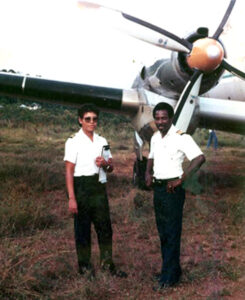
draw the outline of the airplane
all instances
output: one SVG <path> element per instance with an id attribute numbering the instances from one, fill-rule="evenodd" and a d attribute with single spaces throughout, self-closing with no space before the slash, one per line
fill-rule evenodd
<path id="1" fill-rule="evenodd" d="M 129 34 L 139 39 L 172 52 L 170 59 L 159 59 L 151 67 L 143 67 L 133 84 L 131 89 L 123 89 L 89 85 L 63 81 L 53 80 L 8 72 L 0 72 L 0 95 L 15 96 L 27 99 L 34 99 L 41 102 L 46 101 L 54 103 L 77 106 L 90 102 L 95 104 L 103 110 L 126 115 L 130 117 L 135 130 L 134 139 L 134 146 L 136 157 L 134 168 L 134 181 L 142 185 L 144 174 L 146 159 L 143 155 L 143 148 L 157 129 L 153 120 L 152 111 L 155 105 L 160 102 L 166 102 L 173 106 L 175 111 L 173 122 L 181 131 L 193 134 L 196 128 L 209 128 L 241 134 L 245 134 L 245 82 L 240 79 L 245 79 L 245 73 L 228 63 L 226 50 L 220 38 L 235 4 L 236 0 L 231 0 L 215 32 L 211 36 L 207 27 L 200 27 L 185 38 L 181 38 L 170 32 L 155 25 L 111 7 L 106 7 L 95 1 L 78 1 L 86 7 L 98 10 L 106 8 L 124 21 L 126 30 Z M 224 75 L 225 71 L 231 72 L 232 76 Z"/>

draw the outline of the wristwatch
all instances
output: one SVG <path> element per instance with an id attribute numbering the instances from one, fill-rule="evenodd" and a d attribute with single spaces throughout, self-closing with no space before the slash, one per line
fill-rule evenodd
<path id="1" fill-rule="evenodd" d="M 106 171 L 110 171 L 108 170 L 112 167 L 109 165 L 106 166 Z"/>

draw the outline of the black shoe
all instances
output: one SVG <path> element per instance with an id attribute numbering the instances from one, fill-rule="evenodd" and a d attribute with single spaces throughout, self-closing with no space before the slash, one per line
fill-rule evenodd
<path id="1" fill-rule="evenodd" d="M 153 291 L 158 291 L 169 288 L 171 286 L 168 284 L 159 284 L 161 283 L 157 284 L 157 285 L 153 287 Z"/>
<path id="2" fill-rule="evenodd" d="M 154 285 L 153 290 L 155 291 L 164 290 L 162 289 L 167 289 L 176 285 L 177 285 L 178 282 L 159 282 L 155 287 Z"/>
<path id="3" fill-rule="evenodd" d="M 157 274 L 153 274 L 153 281 L 160 281 L 161 277 L 161 273 L 155 273 Z"/>
<path id="4" fill-rule="evenodd" d="M 92 269 L 92 265 L 89 263 L 79 263 L 79 273 L 83 275 L 84 274 Z"/>
<path id="5" fill-rule="evenodd" d="M 88 279 L 92 280 L 95 276 L 95 271 L 92 265 L 90 264 L 86 265 L 80 265 L 79 268 L 79 272 L 80 274 L 88 277 Z"/>
<path id="6" fill-rule="evenodd" d="M 127 278 L 128 277 L 127 273 L 123 271 L 118 269 L 113 269 L 115 270 L 110 271 L 111 275 L 116 277 L 123 278 Z"/>
<path id="7" fill-rule="evenodd" d="M 120 270 L 115 267 L 114 263 L 110 263 L 112 264 L 102 264 L 102 270 L 108 270 L 112 276 L 113 276 L 121 278 L 126 278 L 128 276 L 126 272 Z"/>

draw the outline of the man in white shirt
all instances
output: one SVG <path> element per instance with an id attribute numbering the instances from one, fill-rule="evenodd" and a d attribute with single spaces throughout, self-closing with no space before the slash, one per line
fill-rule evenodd
<path id="1" fill-rule="evenodd" d="M 180 246 L 182 226 L 182 220 L 183 208 L 185 197 L 185 191 L 181 185 L 187 177 L 198 170 L 205 161 L 205 158 L 201 150 L 194 141 L 190 135 L 181 133 L 172 123 L 172 119 L 174 114 L 173 108 L 169 104 L 161 102 L 156 105 L 153 111 L 153 116 L 158 130 L 152 137 L 146 172 L 146 184 L 149 188 L 153 182 L 154 190 L 154 206 L 156 221 L 161 243 L 162 261 L 162 266 L 161 273 L 158 277 L 159 284 L 157 288 L 164 288 L 176 284 L 179 280 L 181 275 L 180 258 Z M 184 172 L 182 166 L 185 156 L 191 162 Z"/>
<path id="2" fill-rule="evenodd" d="M 108 269 L 114 275 L 121 277 L 127 277 L 125 273 L 116 269 L 112 259 L 112 231 L 108 201 L 105 182 L 106 182 L 106 172 L 113 172 L 113 165 L 111 153 L 106 139 L 100 136 L 95 133 L 99 115 L 99 110 L 94 105 L 86 104 L 78 111 L 78 120 L 82 128 L 73 136 L 66 141 L 64 159 L 66 166 L 66 183 L 69 200 L 69 211 L 74 214 L 74 226 L 76 250 L 78 261 L 79 271 L 82 275 L 88 270 L 92 270 L 92 266 L 90 261 L 91 253 L 91 224 L 93 223 L 97 234 L 100 251 L 100 260 L 103 269 Z"/>

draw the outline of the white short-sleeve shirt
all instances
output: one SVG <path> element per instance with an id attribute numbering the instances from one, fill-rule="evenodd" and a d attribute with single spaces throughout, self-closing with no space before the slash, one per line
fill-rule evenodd
<path id="1" fill-rule="evenodd" d="M 65 146 L 65 150 L 64 161 L 68 161 L 75 164 L 74 176 L 90 176 L 104 171 L 98 168 L 95 163 L 95 159 L 99 156 L 105 156 L 106 154 L 107 159 L 112 157 L 110 150 L 104 150 L 102 147 L 108 145 L 107 140 L 94 132 L 93 141 L 85 134 L 81 128 L 74 136 L 67 139 Z M 105 182 L 106 178 L 102 181 Z"/>
<path id="2" fill-rule="evenodd" d="M 154 177 L 158 179 L 168 179 L 172 178 L 179 177 L 183 174 L 183 170 L 182 166 L 185 156 L 190 161 L 198 156 L 203 154 L 201 150 L 190 135 L 186 134 L 182 134 L 177 133 L 178 129 L 173 125 L 172 125 L 167 134 L 162 138 L 160 131 L 156 132 L 151 139 L 150 152 L 148 158 L 154 160 L 153 169 L 154 173 Z"/>

